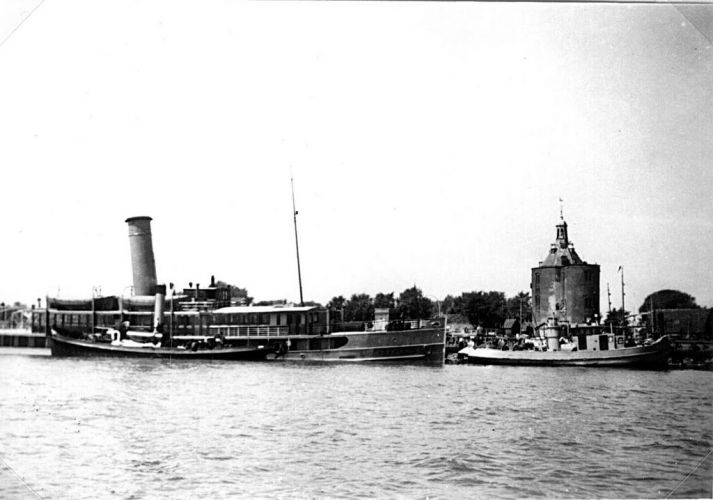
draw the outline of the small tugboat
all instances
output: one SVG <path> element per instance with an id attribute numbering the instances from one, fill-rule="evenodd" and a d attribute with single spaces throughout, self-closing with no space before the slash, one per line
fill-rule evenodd
<path id="1" fill-rule="evenodd" d="M 574 341 L 566 340 L 566 331 L 569 325 L 560 325 L 554 320 L 550 320 L 544 328 L 545 343 L 540 349 L 507 350 L 484 347 L 466 347 L 458 352 L 458 360 L 462 363 L 489 365 L 519 365 L 564 366 L 617 367 L 630 367 L 656 369 L 666 369 L 670 352 L 670 345 L 668 337 L 663 337 L 650 344 L 627 346 L 624 334 L 605 333 L 599 328 L 583 328 L 573 335 L 569 335 Z"/>

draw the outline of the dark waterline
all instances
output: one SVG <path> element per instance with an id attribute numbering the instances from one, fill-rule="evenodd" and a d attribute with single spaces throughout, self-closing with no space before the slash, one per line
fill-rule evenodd
<path id="1" fill-rule="evenodd" d="M 450 366 L 281 364 L 94 359 L 65 359 L 0 355 L 0 458 L 43 498 L 352 498 L 356 497 L 397 498 L 663 498 L 677 487 L 671 498 L 712 498 L 713 456 L 705 457 L 713 445 L 713 373 L 695 371 L 642 371 L 611 369 Z M 12 495 L 12 487 L 0 487 L 0 497 Z"/>

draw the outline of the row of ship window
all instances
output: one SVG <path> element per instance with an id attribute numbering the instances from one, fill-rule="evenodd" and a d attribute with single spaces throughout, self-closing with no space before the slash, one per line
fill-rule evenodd
<path id="1" fill-rule="evenodd" d="M 257 313 L 228 315 L 204 314 L 199 316 L 176 313 L 173 317 L 173 323 L 177 326 L 191 326 L 200 322 L 205 324 L 260 325 L 267 325 L 271 323 L 269 314 L 261 314 Z M 97 314 L 93 320 L 91 314 L 61 313 L 53 313 L 50 317 L 50 324 L 57 324 L 63 326 L 101 326 L 110 327 L 115 326 L 122 318 L 121 314 Z M 274 314 L 274 324 L 278 326 L 282 324 L 286 325 L 298 323 L 303 324 L 307 321 L 311 323 L 319 323 L 319 316 L 316 312 L 304 315 L 284 314 Z M 122 317 L 132 324 L 151 326 L 154 317 L 150 314 L 135 315 L 129 314 Z M 35 314 L 32 319 L 33 326 L 45 327 L 45 314 Z"/>

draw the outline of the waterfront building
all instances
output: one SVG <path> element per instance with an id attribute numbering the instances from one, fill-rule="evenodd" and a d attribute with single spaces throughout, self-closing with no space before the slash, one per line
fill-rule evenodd
<path id="1" fill-rule="evenodd" d="M 504 332 L 505 336 L 509 337 L 513 337 L 520 333 L 521 331 L 519 320 L 515 318 L 507 318 L 504 322 L 502 327 Z"/>
<path id="2" fill-rule="evenodd" d="M 560 223 L 556 225 L 556 241 L 552 245 L 545 259 L 532 269 L 531 289 L 533 300 L 532 306 L 533 320 L 536 327 L 546 322 L 548 318 L 554 318 L 561 322 L 573 324 L 584 324 L 596 322 L 599 318 L 599 290 L 600 268 L 599 264 L 590 264 L 582 260 L 575 250 L 573 244 L 569 239 L 567 224 L 561 214 Z"/>
<path id="3" fill-rule="evenodd" d="M 651 313 L 643 314 L 644 324 L 653 332 L 658 336 L 667 335 L 674 340 L 683 340 L 698 339 L 713 340 L 713 309 L 705 308 L 688 308 L 684 309 L 655 309 L 653 312 L 653 320 Z"/>

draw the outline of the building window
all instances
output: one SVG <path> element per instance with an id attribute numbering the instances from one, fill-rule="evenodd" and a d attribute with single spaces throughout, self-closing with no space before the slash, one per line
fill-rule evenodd
<path id="1" fill-rule="evenodd" d="M 541 296 L 537 295 L 535 297 L 535 305 L 538 309 L 540 306 L 540 297 Z"/>
<path id="2" fill-rule="evenodd" d="M 535 275 L 535 286 L 539 288 L 540 282 L 540 275 L 541 274 L 537 273 Z"/>
<path id="3" fill-rule="evenodd" d="M 585 308 L 591 308 L 592 306 L 592 299 L 590 298 L 585 298 L 584 304 L 585 302 Z"/>
<path id="4" fill-rule="evenodd" d="M 591 270 L 587 270 L 584 274 L 585 282 L 589 282 L 588 283 L 592 281 L 592 274 Z"/>

